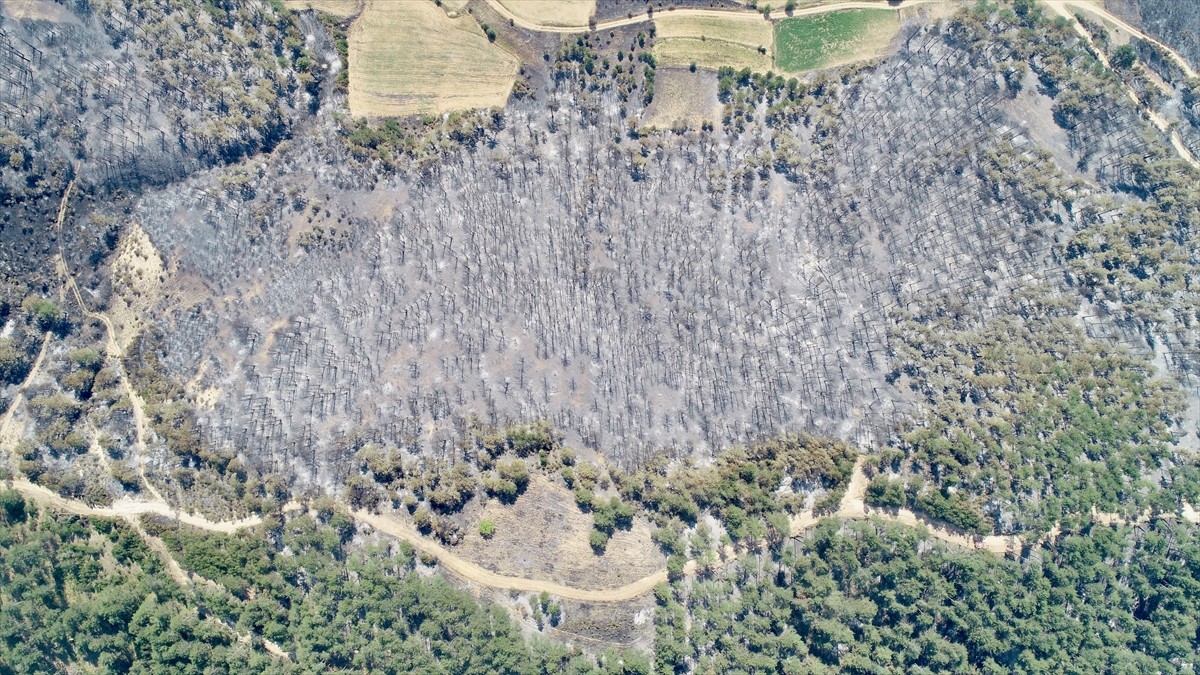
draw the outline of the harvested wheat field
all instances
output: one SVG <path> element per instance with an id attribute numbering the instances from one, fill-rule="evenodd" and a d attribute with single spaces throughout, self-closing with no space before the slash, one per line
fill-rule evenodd
<path id="1" fill-rule="evenodd" d="M 499 4 L 521 19 L 532 24 L 551 26 L 576 27 L 586 27 L 596 8 L 596 0 L 499 0 Z"/>
<path id="2" fill-rule="evenodd" d="M 506 505 L 493 501 L 484 507 L 481 518 L 495 522 L 495 533 L 490 540 L 484 540 L 473 525 L 455 553 L 493 571 L 506 575 L 554 581 L 576 587 L 593 589 L 616 588 L 655 573 L 663 568 L 666 561 L 650 537 L 650 526 L 638 517 L 630 531 L 617 530 L 612 536 L 603 555 L 596 555 L 588 545 L 593 517 L 577 509 L 571 491 L 538 475 L 532 478 L 526 491 L 514 504 Z"/>
<path id="3" fill-rule="evenodd" d="M 312 9 L 341 17 L 353 16 L 358 10 L 360 6 L 360 0 L 284 0 L 283 5 L 290 9 L 297 10 Z"/>
<path id="4" fill-rule="evenodd" d="M 644 121 L 644 126 L 660 129 L 673 129 L 683 126 L 695 130 L 707 122 L 715 125 L 720 119 L 721 106 L 717 96 L 717 84 L 710 72 L 691 72 L 687 69 L 677 68 L 660 68 L 657 73 L 655 95 L 652 105 L 648 108 Z"/>
<path id="5" fill-rule="evenodd" d="M 854 9 L 783 20 L 777 24 L 775 40 L 777 67 L 786 72 L 801 72 L 844 64 L 873 57 L 881 53 L 899 31 L 899 16 L 894 9 Z"/>
<path id="6" fill-rule="evenodd" d="M 773 62 L 774 44 L 772 24 L 757 14 L 731 14 L 727 17 L 674 15 L 655 16 L 656 40 L 654 54 L 660 63 L 669 66 L 688 66 L 694 63 L 699 67 L 712 68 L 731 66 L 740 69 L 745 67 L 764 72 L 771 69 Z"/>
<path id="7" fill-rule="evenodd" d="M 518 69 L 518 59 L 489 41 L 477 23 L 469 15 L 452 18 L 431 2 L 397 2 L 386 0 L 369 0 L 351 29 L 349 40 L 349 109 L 353 116 L 381 117 L 439 113 L 504 105 L 511 91 Z"/>

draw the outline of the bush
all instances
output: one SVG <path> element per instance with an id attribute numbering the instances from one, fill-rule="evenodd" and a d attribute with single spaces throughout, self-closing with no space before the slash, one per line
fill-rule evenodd
<path id="1" fill-rule="evenodd" d="M 686 563 L 686 558 L 680 554 L 672 554 L 667 560 L 668 579 L 672 581 L 677 581 L 683 577 Z"/>
<path id="2" fill-rule="evenodd" d="M 422 506 L 413 514 L 413 523 L 422 534 L 428 534 L 431 530 L 433 526 L 433 518 L 428 508 Z"/>
<path id="3" fill-rule="evenodd" d="M 487 493 L 505 503 L 510 503 L 514 501 L 519 494 L 518 487 L 514 482 L 507 480 L 501 478 L 495 474 L 489 474 L 484 478 L 483 483 L 484 488 Z"/>
<path id="4" fill-rule="evenodd" d="M 519 457 L 527 457 L 543 451 L 550 451 L 554 449 L 556 441 L 548 423 L 542 421 L 533 424 L 510 427 L 506 432 L 506 440 Z"/>
<path id="5" fill-rule="evenodd" d="M 489 519 L 484 519 L 479 524 L 479 532 L 482 537 L 489 540 L 494 534 L 496 529 L 495 523 Z"/>
<path id="6" fill-rule="evenodd" d="M 5 338 L 0 340 L 0 383 L 19 383 L 27 376 L 31 365 L 25 354 L 16 348 L 12 340 Z"/>
<path id="7" fill-rule="evenodd" d="M 600 555 L 605 551 L 609 538 L 608 534 L 599 530 L 593 529 L 589 536 L 589 543 L 595 554 Z"/>
<path id="8" fill-rule="evenodd" d="M 61 310 L 56 303 L 36 296 L 30 296 L 23 301 L 22 308 L 40 330 L 47 331 L 59 331 L 65 323 L 63 319 Z"/>
<path id="9" fill-rule="evenodd" d="M 0 492 L 0 515 L 3 515 L 7 523 L 16 523 L 25 521 L 26 511 L 26 507 L 24 499 L 20 493 L 14 490 L 4 490 Z"/>
<path id="10" fill-rule="evenodd" d="M 1137 54 L 1135 48 L 1128 43 L 1117 48 L 1112 55 L 1110 62 L 1113 67 L 1118 70 L 1127 70 L 1133 66 L 1137 60 Z"/>
<path id="11" fill-rule="evenodd" d="M 905 494 L 902 482 L 890 480 L 885 476 L 877 475 L 869 484 L 866 491 L 865 502 L 869 505 L 892 508 L 898 508 L 903 506 L 905 502 Z"/>
<path id="12" fill-rule="evenodd" d="M 501 479 L 509 481 L 516 485 L 518 493 L 523 492 L 527 486 L 530 478 L 529 470 L 525 463 L 519 460 L 515 460 L 508 462 L 502 463 L 496 468 Z"/>
<path id="13" fill-rule="evenodd" d="M 591 490 L 584 488 L 575 489 L 574 497 L 577 505 L 581 511 L 588 512 L 593 509 L 595 501 L 595 497 Z"/>

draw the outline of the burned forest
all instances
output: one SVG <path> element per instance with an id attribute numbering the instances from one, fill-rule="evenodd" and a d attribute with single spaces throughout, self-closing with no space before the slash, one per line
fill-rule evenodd
<path id="1" fill-rule="evenodd" d="M 147 627 L 160 618 L 197 672 L 1034 672 L 1070 664 L 1087 671 L 1189 672 L 1197 656 L 1196 537 L 1200 490 L 1200 83 L 1194 0 L 895 0 L 880 3 L 580 0 L 412 0 L 414 7 L 377 0 L 0 0 L 0 552 L 0 630 L 0 673 L 82 666 L 119 672 L 171 661 Z M 117 588 L 133 589 L 107 636 L 80 646 L 50 637 L 23 655 L 18 624 L 66 635 L 64 606 L 99 615 Z M 50 578 L 66 579 L 36 617 L 8 612 Z"/>

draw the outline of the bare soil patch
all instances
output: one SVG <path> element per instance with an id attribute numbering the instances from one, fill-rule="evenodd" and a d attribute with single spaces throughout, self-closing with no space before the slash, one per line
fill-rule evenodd
<path id="1" fill-rule="evenodd" d="M 715 68 L 730 66 L 740 69 L 745 67 L 764 72 L 771 69 L 774 56 L 774 39 L 771 24 L 760 15 L 730 13 L 719 16 L 668 13 L 654 18 L 657 37 L 654 53 L 657 59 L 665 65 L 689 66 L 694 62 L 698 67 Z"/>
<path id="2" fill-rule="evenodd" d="M 648 110 L 644 121 L 646 126 L 669 130 L 683 124 L 694 130 L 707 121 L 715 126 L 720 119 L 721 105 L 717 96 L 717 83 L 710 72 L 691 72 L 687 69 L 663 68 L 658 71 L 654 101 Z"/>
<path id="3" fill-rule="evenodd" d="M 162 296 L 163 284 L 165 280 L 165 268 L 162 257 L 141 227 L 134 223 L 122 241 L 112 264 L 112 284 L 114 296 L 109 313 L 115 333 L 114 338 L 122 351 L 129 347 L 145 325 L 144 315 L 157 306 Z"/>
<path id="4" fill-rule="evenodd" d="M 341 17 L 349 17 L 357 13 L 360 7 L 360 0 L 284 0 L 284 6 L 294 10 L 312 9 Z"/>
<path id="5" fill-rule="evenodd" d="M 496 532 L 490 540 L 483 539 L 475 526 L 454 551 L 463 557 L 504 575 L 550 580 L 580 588 L 614 588 L 646 577 L 664 568 L 665 560 L 650 537 L 650 525 L 642 519 L 636 519 L 631 530 L 614 532 L 603 555 L 597 556 L 590 547 L 588 540 L 593 518 L 577 509 L 570 491 L 541 476 L 535 476 L 522 496 L 512 506 L 493 501 L 483 508 L 481 518 L 495 522 Z"/>

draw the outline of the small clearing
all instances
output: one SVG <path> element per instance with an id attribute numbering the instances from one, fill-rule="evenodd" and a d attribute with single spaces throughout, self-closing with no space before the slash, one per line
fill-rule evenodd
<path id="1" fill-rule="evenodd" d="M 715 69 L 725 65 L 739 69 L 748 67 L 755 71 L 766 72 L 772 68 L 774 51 L 774 37 L 771 23 L 758 14 L 738 14 L 730 13 L 726 16 L 702 16 L 665 13 L 655 16 L 656 42 L 653 55 L 665 66 L 690 66 L 693 62 L 699 67 Z"/>
<path id="2" fill-rule="evenodd" d="M 283 0 L 284 7 L 294 10 L 302 10 L 311 9 L 326 13 L 343 18 L 352 16 L 358 12 L 360 5 L 360 0 Z"/>
<path id="3" fill-rule="evenodd" d="M 589 544 L 593 516 L 579 511 L 570 491 L 540 476 L 534 476 L 527 489 L 511 506 L 492 501 L 483 508 L 481 518 L 495 522 L 495 534 L 488 540 L 483 539 L 476 529 L 469 531 L 455 553 L 502 575 L 547 580 L 587 589 L 615 588 L 638 580 L 661 570 L 666 561 L 651 538 L 649 523 L 637 517 L 631 530 L 614 532 L 603 555 L 595 555 Z"/>
<path id="4" fill-rule="evenodd" d="M 369 0 L 352 27 L 349 38 L 349 109 L 354 117 L 378 117 L 436 114 L 452 111 L 504 106 L 512 89 L 519 65 L 518 59 L 489 41 L 480 27 L 469 15 L 452 18 L 431 2 L 394 2 L 386 0 Z"/>
<path id="5" fill-rule="evenodd" d="M 0 3 L 0 12 L 14 18 L 62 23 L 68 23 L 79 24 L 79 19 L 71 11 L 52 0 L 6 0 Z"/>
<path id="6" fill-rule="evenodd" d="M 897 11 L 886 9 L 853 9 L 809 16 L 785 19 L 777 24 L 775 35 L 775 64 L 781 70 L 795 73 L 824 68 L 870 58 L 880 53 L 899 31 L 899 19 Z"/>
<path id="7" fill-rule="evenodd" d="M 596 13 L 596 0 L 499 0 L 500 4 L 518 17 L 531 23 L 549 26 L 578 27 L 584 28 L 588 26 L 590 18 Z"/>
<path id="8" fill-rule="evenodd" d="M 165 273 L 163 259 L 143 229 L 135 223 L 122 240 L 112 265 L 112 285 L 114 296 L 109 313 L 115 330 L 114 339 L 123 351 L 131 345 L 144 326 L 144 317 L 161 299 Z"/>
<path id="9" fill-rule="evenodd" d="M 644 119 L 644 126 L 662 129 L 674 129 L 682 125 L 695 130 L 706 122 L 715 125 L 719 122 L 722 108 L 717 97 L 717 83 L 710 72 L 691 72 L 687 69 L 673 68 L 660 68 L 657 73 L 654 99 Z"/>

